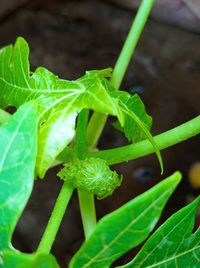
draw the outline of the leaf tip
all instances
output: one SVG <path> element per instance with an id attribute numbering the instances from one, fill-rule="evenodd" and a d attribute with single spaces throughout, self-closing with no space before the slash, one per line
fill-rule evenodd
<path id="1" fill-rule="evenodd" d="M 174 172 L 169 178 L 168 176 L 168 181 L 171 183 L 169 184 L 173 183 L 173 187 L 176 188 L 176 187 L 180 182 L 182 178 L 182 175 L 180 171 L 178 171 Z"/>

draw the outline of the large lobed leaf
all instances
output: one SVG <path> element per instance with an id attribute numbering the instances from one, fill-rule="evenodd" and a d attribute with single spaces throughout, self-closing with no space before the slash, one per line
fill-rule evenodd
<path id="1" fill-rule="evenodd" d="M 109 70 L 98 72 L 99 71 L 88 72 L 81 78 L 75 81 L 69 81 L 60 79 L 52 73 L 46 69 L 41 67 L 37 68 L 35 72 L 30 75 L 30 68 L 28 59 L 29 53 L 29 46 L 23 38 L 18 38 L 14 47 L 10 45 L 0 50 L 0 104 L 2 107 L 11 105 L 18 107 L 29 100 L 36 99 L 39 106 L 39 114 L 40 128 L 39 143 L 37 165 L 38 176 L 43 177 L 46 171 L 53 162 L 55 158 L 73 138 L 76 115 L 82 108 L 89 108 L 107 114 L 118 116 L 121 123 L 123 119 L 116 100 L 108 95 L 109 85 L 104 77 L 109 75 Z"/>
<path id="2" fill-rule="evenodd" d="M 49 267 L 54 268 L 58 267 L 57 263 L 54 257 L 48 254 L 49 255 L 24 254 L 17 251 L 12 247 L 11 241 L 13 232 L 30 195 L 33 187 L 35 163 L 37 147 L 36 140 L 37 142 L 37 130 L 36 107 L 34 103 L 27 103 L 20 107 L 20 108 L 9 120 L 9 121 L 0 128 L 0 210 L 0 266 L 6 268 L 28 267 L 37 268 Z"/>
<path id="3" fill-rule="evenodd" d="M 84 108 L 88 108 L 101 113 L 117 116 L 120 123 L 123 127 L 125 114 L 126 114 L 125 127 L 125 132 L 127 136 L 133 135 L 132 140 L 138 140 L 146 136 L 152 144 L 162 166 L 162 160 L 158 148 L 153 139 L 149 131 L 150 118 L 145 113 L 142 101 L 137 101 L 133 106 L 133 99 L 127 103 L 127 100 L 115 94 L 115 90 L 106 78 L 111 76 L 111 70 L 107 69 L 100 71 L 92 71 L 88 72 L 82 77 L 74 81 L 69 81 L 60 79 L 51 72 L 42 67 L 37 68 L 34 73 L 30 72 L 29 59 L 28 61 L 29 49 L 28 45 L 22 37 L 18 38 L 14 47 L 10 45 L 0 50 L 0 105 L 3 107 L 11 105 L 18 107 L 22 104 L 33 99 L 37 100 L 38 106 L 39 126 L 38 153 L 36 168 L 37 173 L 39 177 L 43 178 L 47 170 L 53 163 L 58 154 L 68 145 L 73 138 L 76 118 L 78 112 Z M 131 125 L 131 133 L 127 133 L 127 127 Z M 139 109 L 143 112 L 140 114 Z"/>
<path id="4" fill-rule="evenodd" d="M 131 262 L 126 265 L 119 267 L 128 268 L 136 267 L 139 268 L 150 268 L 179 267 L 196 268 L 200 267 L 200 227 L 193 235 L 192 232 L 194 225 L 196 212 L 199 204 L 200 198 L 198 198 L 190 204 L 177 212 L 173 215 L 150 237 L 141 250 Z"/>
<path id="5" fill-rule="evenodd" d="M 143 194 L 139 196 L 117 210 L 100 220 L 96 228 L 89 238 L 83 244 L 70 263 L 70 268 L 74 268 L 78 267 L 85 268 L 103 268 L 101 267 L 107 268 L 117 259 L 125 253 L 138 245 L 146 239 L 156 224 L 167 201 L 179 182 L 181 177 L 180 173 L 177 172 Z"/>

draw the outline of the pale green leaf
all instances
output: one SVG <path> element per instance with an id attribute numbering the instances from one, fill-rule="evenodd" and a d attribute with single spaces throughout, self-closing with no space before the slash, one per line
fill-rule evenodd
<path id="1" fill-rule="evenodd" d="M 131 249 L 135 247 L 145 240 L 156 224 L 167 201 L 179 182 L 181 177 L 180 173 L 177 172 L 160 183 L 143 194 L 134 199 L 112 213 L 100 220 L 96 228 L 89 238 L 85 241 L 70 263 L 70 268 L 75 268 L 79 267 L 84 268 L 108 268 L 118 258 Z"/>
<path id="2" fill-rule="evenodd" d="M 39 132 L 39 137 L 38 146 L 40 149 L 37 155 L 37 162 L 36 167 L 39 177 L 43 178 L 45 174 L 46 170 L 51 163 L 52 165 L 56 157 L 60 152 L 61 148 L 65 148 L 74 136 L 75 130 L 75 126 L 76 112 L 71 112 L 67 110 L 61 110 L 55 111 L 48 121 L 40 127 Z"/>
<path id="3" fill-rule="evenodd" d="M 34 73 L 30 72 L 29 59 L 29 46 L 23 38 L 18 38 L 14 47 L 11 45 L 0 50 L 0 105 L 3 107 L 11 105 L 18 107 L 29 100 L 36 99 L 38 104 L 39 120 L 41 127 L 39 138 L 39 143 L 37 163 L 37 171 L 40 177 L 43 177 L 46 171 L 53 162 L 57 156 L 72 139 L 74 134 L 75 114 L 84 108 L 88 108 L 98 112 L 117 116 L 121 123 L 123 123 L 123 116 L 116 100 L 110 96 L 109 91 L 113 91 L 112 87 L 104 77 L 110 76 L 111 70 L 94 71 L 88 72 L 82 77 L 74 81 L 69 81 L 60 79 L 55 75 L 46 69 L 42 67 L 37 68 Z M 67 121 L 68 127 L 64 126 Z M 62 134 L 66 131 L 65 135 Z"/>
<path id="4" fill-rule="evenodd" d="M 11 247 L 11 239 L 13 231 L 31 193 L 34 179 L 34 173 L 36 153 L 37 146 L 36 143 L 37 132 L 36 123 L 36 109 L 34 104 L 28 103 L 20 108 L 0 129 L 0 206 L 0 250 Z"/>
<path id="5" fill-rule="evenodd" d="M 162 226 L 158 228 L 156 232 L 150 237 L 141 250 L 131 262 L 121 267 L 125 268 L 130 268 L 134 267 L 141 268 L 169 268 L 174 267 L 181 268 L 185 267 L 190 268 L 196 268 L 200 267 L 200 227 L 193 235 L 192 232 L 194 225 L 195 220 L 195 216 L 199 204 L 200 198 L 198 198 L 187 206 L 177 212 L 168 219 Z"/>

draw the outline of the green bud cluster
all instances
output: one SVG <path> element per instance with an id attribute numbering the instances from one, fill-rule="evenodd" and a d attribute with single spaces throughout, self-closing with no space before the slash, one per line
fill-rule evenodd
<path id="1" fill-rule="evenodd" d="M 88 158 L 84 160 L 79 160 L 77 158 L 74 162 L 65 164 L 63 169 L 57 175 L 62 179 L 72 184 L 74 188 L 81 190 L 86 191 L 95 195 L 100 199 L 104 198 L 112 194 L 116 187 L 120 186 L 122 180 L 122 176 L 118 176 L 117 172 L 111 170 L 107 164 L 105 160 L 98 158 Z"/>

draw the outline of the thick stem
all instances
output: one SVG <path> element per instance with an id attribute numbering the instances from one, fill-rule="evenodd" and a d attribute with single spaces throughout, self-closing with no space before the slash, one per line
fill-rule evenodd
<path id="1" fill-rule="evenodd" d="M 90 153 L 91 157 L 99 157 L 106 160 L 110 164 L 115 164 L 135 159 L 154 153 L 154 149 L 152 145 L 148 140 L 144 140 L 135 144 L 133 144 L 117 148 Z M 190 138 L 199 134 L 200 132 L 200 116 L 197 117 L 187 122 L 161 134 L 153 137 L 157 145 L 160 150 L 167 148 L 176 144 L 184 141 Z"/>
<path id="2" fill-rule="evenodd" d="M 60 192 L 57 199 L 50 218 L 46 228 L 39 245 L 37 251 L 37 253 L 43 253 L 48 254 L 50 251 L 58 231 L 63 217 L 65 213 L 68 204 L 73 192 L 73 187 L 66 182 L 65 181 Z"/>
<path id="3" fill-rule="evenodd" d="M 78 118 L 76 133 L 75 144 L 75 151 L 77 155 L 77 158 L 82 159 L 83 159 L 86 157 L 87 151 L 87 128 L 89 112 L 88 109 L 84 109 L 79 113 Z"/>
<path id="4" fill-rule="evenodd" d="M 80 210 L 81 212 L 81 216 L 84 230 L 85 238 L 87 239 L 96 227 L 96 213 L 95 208 L 94 195 L 86 192 L 82 191 L 79 190 L 78 193 Z"/>
<path id="5" fill-rule="evenodd" d="M 95 148 L 100 137 L 107 119 L 107 116 L 101 113 L 95 112 L 92 116 L 90 121 L 88 125 L 87 137 L 87 141 L 89 145 L 91 148 Z"/>
<path id="6" fill-rule="evenodd" d="M 131 28 L 124 44 L 117 61 L 114 68 L 112 75 L 111 80 L 110 80 L 113 86 L 117 89 L 119 89 L 122 81 L 127 69 L 135 50 L 135 49 L 140 37 L 151 10 L 155 1 L 156 0 L 143 0 L 141 4 L 134 20 L 132 24 Z M 88 126 L 88 136 L 90 140 L 90 134 L 95 127 L 97 123 L 96 124 L 95 118 L 98 117 L 99 124 L 98 125 L 98 130 L 92 143 L 96 145 L 99 139 L 104 128 L 105 124 L 107 120 L 107 116 L 103 114 L 102 115 L 98 114 L 95 112 L 92 116 L 90 122 Z"/>
<path id="7" fill-rule="evenodd" d="M 96 224 L 96 214 L 95 209 L 94 196 L 91 194 L 78 190 L 79 203 L 84 231 L 84 232 L 86 239 L 87 239 L 95 228 Z M 87 155 L 87 145 L 88 147 L 87 138 L 87 127 L 89 111 L 85 109 L 79 114 L 78 119 L 77 127 L 76 136 L 75 150 L 77 158 L 82 159 L 84 159 Z"/>

